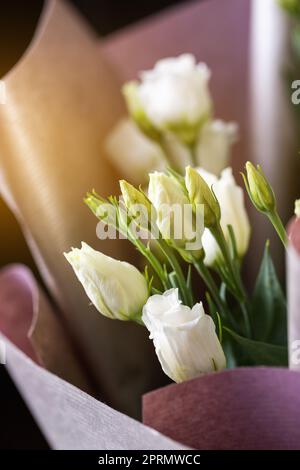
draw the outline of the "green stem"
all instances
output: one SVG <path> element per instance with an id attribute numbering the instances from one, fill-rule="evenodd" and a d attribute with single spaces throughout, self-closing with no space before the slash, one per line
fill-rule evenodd
<path id="1" fill-rule="evenodd" d="M 248 311 L 247 306 L 247 295 L 244 288 L 240 275 L 240 273 L 231 257 L 230 251 L 224 235 L 224 233 L 219 222 L 215 226 L 210 229 L 220 248 L 230 275 L 232 279 L 235 290 L 235 296 L 239 303 L 244 319 L 245 333 L 248 338 L 252 338 L 252 332 L 250 320 Z"/>
<path id="2" fill-rule="evenodd" d="M 121 234 L 131 242 L 136 248 L 147 260 L 154 270 L 158 276 L 163 286 L 164 290 L 170 288 L 169 280 L 165 271 L 160 262 L 147 246 L 145 246 L 143 242 L 134 234 L 129 230 L 129 224 L 125 223 L 118 213 L 118 223 L 115 227 L 119 232 Z"/>
<path id="3" fill-rule="evenodd" d="M 271 213 L 268 213 L 269 220 L 270 220 L 276 231 L 285 248 L 287 248 L 287 242 L 288 240 L 285 228 L 276 209 Z"/>
<path id="4" fill-rule="evenodd" d="M 204 260 L 198 260 L 194 259 L 193 264 L 195 268 L 205 283 L 211 293 L 213 299 L 221 315 L 225 316 L 224 306 L 220 298 L 219 291 L 217 286 L 211 274 L 208 269 L 205 265 L 203 261 Z"/>
<path id="5" fill-rule="evenodd" d="M 159 142 L 158 142 L 165 158 L 167 165 L 168 166 L 173 169 L 178 173 L 181 175 L 182 174 L 182 170 L 174 161 L 174 159 L 170 152 L 170 150 L 167 145 L 165 139 L 162 137 Z"/>
<path id="6" fill-rule="evenodd" d="M 194 260 L 193 264 L 195 268 L 205 283 L 209 290 L 221 316 L 225 320 L 229 321 L 235 330 L 239 330 L 238 324 L 228 308 L 227 304 L 223 302 L 220 296 L 219 290 L 209 270 L 205 265 L 202 260 Z"/>
<path id="7" fill-rule="evenodd" d="M 190 154 L 191 158 L 191 160 L 193 167 L 197 167 L 198 166 L 197 161 L 196 150 L 197 146 L 196 143 L 192 143 L 194 144 L 189 145 Z"/>
<path id="8" fill-rule="evenodd" d="M 122 217 L 122 213 L 118 206 L 114 204 L 116 211 L 116 218 L 117 220 L 112 223 L 108 224 L 117 230 L 123 237 L 128 239 L 136 248 L 147 260 L 154 270 L 158 276 L 161 282 L 164 289 L 165 290 L 171 287 L 169 281 L 168 277 L 165 271 L 160 262 L 151 251 L 150 249 L 143 244 L 141 240 L 136 237 L 129 229 L 129 225 L 127 218 Z M 88 205 L 93 212 L 99 220 L 103 220 L 97 216 L 97 210 L 99 206 L 99 200 L 95 196 L 91 196 L 90 200 Z"/>
<path id="9" fill-rule="evenodd" d="M 233 264 L 229 249 L 224 235 L 223 231 L 219 222 L 215 226 L 210 228 L 212 234 L 216 240 L 220 248 L 225 261 L 226 265 L 235 287 L 237 300 L 240 302 L 244 302 L 246 297 L 243 287 L 238 276 L 234 265 Z"/>
<path id="10" fill-rule="evenodd" d="M 185 277 L 182 270 L 180 265 L 176 257 L 164 239 L 160 238 L 158 241 L 158 244 L 164 255 L 165 255 L 173 269 L 176 275 L 182 296 L 182 299 L 187 306 L 192 306 L 193 302 L 192 292 L 188 289 Z"/>
<path id="11" fill-rule="evenodd" d="M 244 320 L 245 325 L 245 329 L 246 337 L 251 338 L 252 336 L 252 329 L 248 312 L 245 301 L 244 303 L 243 301 L 240 305 Z"/>
<path id="12" fill-rule="evenodd" d="M 166 275 L 166 273 L 158 259 L 155 256 L 141 241 L 140 239 L 136 238 L 130 238 L 130 241 L 135 245 L 138 250 L 147 260 L 154 270 L 158 276 L 162 284 L 164 289 L 166 290 L 170 287 L 168 279 Z"/>

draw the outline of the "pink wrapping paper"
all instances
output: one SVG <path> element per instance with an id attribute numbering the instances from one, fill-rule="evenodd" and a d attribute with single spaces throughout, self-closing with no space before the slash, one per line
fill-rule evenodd
<path id="1" fill-rule="evenodd" d="M 0 271 L 0 332 L 4 335 L 17 347 L 32 360 L 36 363 L 77 386 L 81 389 L 96 396 L 96 391 L 88 374 L 84 363 L 65 326 L 51 305 L 29 269 L 21 265 L 10 265 Z"/>
<path id="2" fill-rule="evenodd" d="M 287 369 L 273 368 L 256 368 L 239 368 L 218 373 L 212 373 L 196 379 L 179 384 L 173 384 L 145 395 L 143 401 L 143 422 L 169 437 L 191 447 L 199 449 L 229 450 L 254 449 L 300 449 L 300 374 Z"/>

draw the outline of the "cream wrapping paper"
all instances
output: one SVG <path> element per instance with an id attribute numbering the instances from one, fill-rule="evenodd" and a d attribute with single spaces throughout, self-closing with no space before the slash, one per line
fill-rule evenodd
<path id="1" fill-rule="evenodd" d="M 20 223 L 39 268 L 48 287 L 56 299 L 80 349 L 89 370 L 96 382 L 101 396 L 118 408 L 136 416 L 141 394 L 156 385 L 156 372 L 159 368 L 150 344 L 143 329 L 134 325 L 110 321 L 101 316 L 88 304 L 88 300 L 63 255 L 72 246 L 79 246 L 81 240 L 117 258 L 124 259 L 127 250 L 117 240 L 101 242 L 96 237 L 96 220 L 82 202 L 85 192 L 94 188 L 103 195 L 117 192 L 117 176 L 110 167 L 105 158 L 103 147 L 105 136 L 123 111 L 119 84 L 108 64 L 101 56 L 96 39 L 93 34 L 73 9 L 61 1 L 49 0 L 45 4 L 35 35 L 28 49 L 13 69 L 3 78 L 6 94 L 6 103 L 0 106 L 0 147 L 1 193 L 15 214 Z"/>

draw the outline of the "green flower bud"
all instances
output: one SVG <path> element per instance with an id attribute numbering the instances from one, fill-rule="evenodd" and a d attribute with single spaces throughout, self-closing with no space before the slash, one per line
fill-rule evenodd
<path id="1" fill-rule="evenodd" d="M 273 212 L 275 210 L 276 204 L 274 193 L 272 188 L 266 178 L 259 165 L 258 164 L 256 168 L 249 160 L 246 164 L 246 176 L 242 174 L 248 194 L 253 204 L 259 211 L 267 213 Z"/>
<path id="2" fill-rule="evenodd" d="M 220 220 L 221 215 L 219 203 L 213 192 L 197 170 L 189 166 L 186 168 L 185 183 L 188 193 L 190 202 L 192 203 L 194 207 L 197 205 L 204 204 L 204 223 L 205 227 L 211 227 L 216 224 L 216 222 Z"/>
<path id="3" fill-rule="evenodd" d="M 109 225 L 115 225 L 116 219 L 116 210 L 114 206 L 107 200 L 98 195 L 94 192 L 90 193 L 87 193 L 87 195 L 84 199 L 85 204 L 86 204 L 97 218 L 105 223 Z"/>
<path id="4" fill-rule="evenodd" d="M 132 185 L 124 180 L 122 180 L 119 182 L 125 205 L 129 213 L 134 219 L 137 218 L 138 224 L 141 227 L 147 229 L 151 227 L 151 214 L 154 209 L 150 201 L 142 191 L 137 189 Z"/>
<path id="5" fill-rule="evenodd" d="M 198 217 L 194 212 L 185 190 L 177 179 L 173 176 L 158 172 L 154 172 L 149 175 L 149 179 L 148 196 L 156 211 L 156 222 L 162 236 L 170 245 L 174 247 L 184 255 L 184 251 L 189 252 L 195 257 L 202 256 L 202 247 L 201 238 L 204 230 L 202 217 Z"/>

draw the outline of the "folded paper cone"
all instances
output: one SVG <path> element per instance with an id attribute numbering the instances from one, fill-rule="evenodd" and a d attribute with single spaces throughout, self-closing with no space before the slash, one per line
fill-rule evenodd
<path id="1" fill-rule="evenodd" d="M 102 58 L 96 37 L 73 9 L 61 1 L 49 0 L 45 5 L 36 33 L 28 49 L 18 63 L 3 79 L 5 90 L 5 103 L 0 105 L 0 141 L 1 193 L 19 220 L 36 261 L 47 285 L 57 300 L 91 373 L 97 382 L 101 395 L 116 407 L 131 414 L 136 414 L 141 392 L 159 384 L 155 378 L 159 369 L 143 329 L 131 324 L 113 322 L 101 317 L 91 305 L 62 253 L 78 246 L 82 240 L 118 259 L 124 259 L 124 247 L 117 240 L 101 241 L 96 238 L 96 220 L 82 201 L 86 192 L 94 188 L 104 196 L 118 191 L 117 186 L 118 176 L 112 170 L 107 161 L 103 150 L 105 137 L 123 111 L 120 85 L 106 61 Z"/>
<path id="2" fill-rule="evenodd" d="M 300 373 L 286 369 L 274 368 L 254 368 L 240 368 L 209 374 L 199 378 L 179 384 L 174 384 L 147 394 L 143 398 L 143 422 L 161 433 L 186 445 L 198 449 L 219 450 L 300 449 Z"/>
<path id="3" fill-rule="evenodd" d="M 84 392 L 39 366 L 15 346 L 0 332 L 0 343 L 5 347 L 7 360 L 5 366 L 10 374 L 49 445 L 52 449 L 63 450 L 165 450 L 184 450 L 185 446 L 175 442 L 138 422 L 98 401 Z"/>

